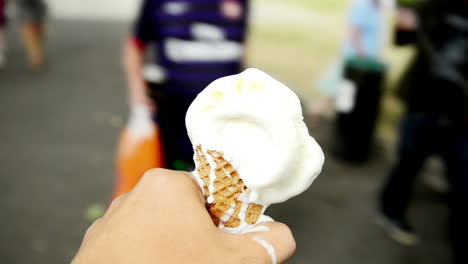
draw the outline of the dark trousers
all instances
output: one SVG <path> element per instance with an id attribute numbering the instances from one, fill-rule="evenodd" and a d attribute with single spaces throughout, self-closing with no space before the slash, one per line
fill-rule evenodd
<path id="1" fill-rule="evenodd" d="M 367 160 L 374 141 L 374 135 L 377 118 L 378 118 L 382 93 L 382 86 L 385 76 L 385 70 L 368 69 L 356 66 L 350 62 L 346 64 L 344 73 L 346 78 L 355 83 L 356 91 L 355 104 L 353 110 L 347 113 L 339 112 L 337 114 L 335 130 L 335 136 L 333 149 L 335 154 L 341 159 L 353 162 L 363 162 Z M 366 59 L 360 59 L 361 63 L 366 63 Z M 359 60 L 355 59 L 355 63 Z"/>
<path id="2" fill-rule="evenodd" d="M 157 111 L 155 119 L 160 129 L 163 143 L 164 154 L 167 168 L 179 170 L 190 170 L 194 168 L 193 155 L 193 148 L 188 136 L 185 123 L 185 119 L 186 113 L 195 96 L 177 94 L 164 91 L 159 88 L 150 95 L 157 104 Z"/>
<path id="3" fill-rule="evenodd" d="M 455 253 L 456 263 L 468 263 L 468 255 L 464 252 L 468 248 L 466 242 L 468 235 L 468 135 L 467 131 L 457 127 L 450 121 L 432 114 L 424 113 L 408 113 L 402 123 L 397 163 L 391 171 L 382 193 L 381 202 L 383 213 L 390 217 L 398 219 L 404 218 L 409 203 L 416 178 L 424 162 L 429 155 L 438 154 L 442 157 L 447 169 L 447 176 L 450 188 L 449 196 L 450 220 L 450 239 Z"/>

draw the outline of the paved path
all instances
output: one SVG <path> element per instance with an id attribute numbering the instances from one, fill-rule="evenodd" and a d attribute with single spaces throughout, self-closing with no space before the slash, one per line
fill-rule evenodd
<path id="1" fill-rule="evenodd" d="M 133 18 L 134 15 L 137 11 L 140 0 L 82 0 L 77 1 L 75 0 L 46 0 L 52 11 L 53 16 L 59 18 L 90 20 L 116 20 L 127 21 Z"/>
<path id="2" fill-rule="evenodd" d="M 124 82 L 120 66 L 119 50 L 128 25 L 114 22 L 52 21 L 48 45 L 49 61 L 43 72 L 36 73 L 28 71 L 15 33 L 9 36 L 10 51 L 7 69 L 0 70 L 0 137 L 2 141 L 0 149 L 0 263 L 31 263 L 46 264 L 65 263 L 70 260 L 78 248 L 85 230 L 90 223 L 85 216 L 86 209 L 92 204 L 106 204 L 109 200 L 113 176 L 113 158 L 116 140 L 126 114 Z M 373 224 L 375 199 L 379 185 L 389 165 L 389 157 L 380 154 L 366 166 L 356 167 L 337 162 L 328 152 L 329 129 L 325 127 L 312 132 L 327 151 L 327 161 L 323 173 L 311 189 L 302 195 L 281 205 L 271 206 L 268 211 L 274 218 L 291 226 L 298 243 L 297 253 L 290 263 L 337 264 L 394 264 L 433 264 L 448 263 L 448 249 L 446 245 L 445 230 L 447 213 L 441 196 L 423 187 L 418 189 L 410 218 L 423 238 L 423 243 L 415 248 L 403 248 L 390 240 Z"/>

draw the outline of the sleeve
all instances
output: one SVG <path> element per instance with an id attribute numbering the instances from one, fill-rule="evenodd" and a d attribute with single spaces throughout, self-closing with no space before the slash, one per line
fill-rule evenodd
<path id="1" fill-rule="evenodd" d="M 154 14 L 156 7 L 157 0 L 142 0 L 142 4 L 136 21 L 134 25 L 133 33 L 133 37 L 136 42 L 141 43 L 147 43 L 153 41 L 156 37 L 156 31 L 155 27 L 156 27 L 154 18 Z"/>

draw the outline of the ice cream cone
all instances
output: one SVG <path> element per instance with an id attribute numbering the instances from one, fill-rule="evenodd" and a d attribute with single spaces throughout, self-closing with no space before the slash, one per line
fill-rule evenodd
<path id="1" fill-rule="evenodd" d="M 186 120 L 187 131 L 195 151 L 194 158 L 197 168 L 193 173 L 203 191 L 207 209 L 214 222 L 219 228 L 232 233 L 241 233 L 249 229 L 249 227 L 265 220 L 263 213 L 269 205 L 283 202 L 305 191 L 313 182 L 321 171 L 324 161 L 323 151 L 308 131 L 303 119 L 300 101 L 297 95 L 285 85 L 267 74 L 257 69 L 248 69 L 240 74 L 219 78 L 206 87 L 194 100 L 187 111 Z"/>
<path id="2" fill-rule="evenodd" d="M 233 228 L 238 228 L 247 225 L 254 225 L 263 213 L 265 208 L 261 205 L 249 202 L 249 190 L 240 177 L 234 166 L 224 159 L 222 151 L 208 150 L 205 153 L 200 145 L 195 148 L 195 160 L 197 167 L 195 173 L 201 185 L 207 208 L 213 221 L 218 227 Z"/>

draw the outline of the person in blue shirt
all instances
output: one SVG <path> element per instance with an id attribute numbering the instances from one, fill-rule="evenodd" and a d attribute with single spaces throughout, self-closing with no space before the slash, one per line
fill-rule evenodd
<path id="1" fill-rule="evenodd" d="M 378 58 L 381 54 L 383 46 L 383 30 L 382 26 L 384 17 L 383 4 L 381 0 L 357 0 L 351 8 L 349 16 L 349 37 L 345 45 L 344 52 L 347 57 L 353 56 Z"/>
<path id="2" fill-rule="evenodd" d="M 339 58 L 329 67 L 317 84 L 318 88 L 327 98 L 309 105 L 307 110 L 311 115 L 312 125 L 318 125 L 321 116 L 330 111 L 335 105 L 335 100 L 338 93 L 340 93 L 345 76 L 346 61 L 351 58 L 357 58 L 375 62 L 381 65 L 381 57 L 385 44 L 385 26 L 386 12 L 389 8 L 388 1 L 380 0 L 356 0 L 351 6 L 348 14 L 347 25 L 347 36 L 340 52 Z"/>
<path id="3" fill-rule="evenodd" d="M 244 46 L 247 30 L 248 0 L 198 0 L 194 1 L 166 0 L 144 0 L 134 27 L 133 33 L 126 44 L 124 52 L 124 64 L 128 82 L 130 105 L 141 104 L 150 105 L 155 110 L 158 124 L 161 130 L 167 167 L 175 169 L 188 169 L 193 166 L 193 149 L 186 132 L 185 123 L 185 114 L 189 106 L 199 92 L 216 79 L 222 77 L 239 73 L 243 69 L 244 51 Z M 143 66 L 145 53 L 151 45 L 154 51 L 153 61 L 163 69 L 164 81 L 157 89 L 151 89 L 143 77 Z M 150 91 L 153 96 L 149 97 Z"/>

